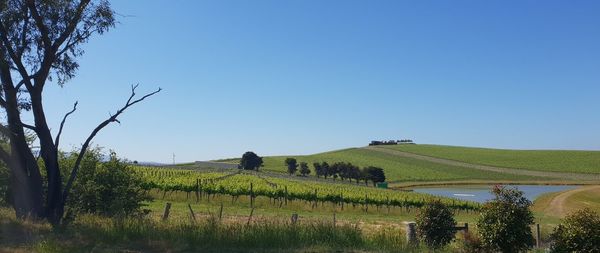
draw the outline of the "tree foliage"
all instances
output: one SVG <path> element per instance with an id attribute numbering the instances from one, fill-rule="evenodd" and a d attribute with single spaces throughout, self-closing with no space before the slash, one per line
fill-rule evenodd
<path id="1" fill-rule="evenodd" d="M 579 252 L 600 253 L 600 216 L 595 212 L 589 209 L 583 209 L 569 215 L 556 227 L 551 235 L 552 244 L 551 248 L 551 252 L 561 253 L 574 252 Z"/>
<path id="2" fill-rule="evenodd" d="M 287 172 L 291 175 L 295 174 L 297 170 L 298 166 L 297 160 L 294 158 L 286 158 L 285 163 L 287 167 Z"/>
<path id="3" fill-rule="evenodd" d="M 450 243 L 454 237 L 456 232 L 455 228 L 456 224 L 452 211 L 439 200 L 435 200 L 426 204 L 417 214 L 416 219 L 416 223 L 417 233 L 421 240 L 430 248 L 435 249 L 443 247 Z"/>
<path id="4" fill-rule="evenodd" d="M 495 186 L 492 191 L 495 196 L 495 198 L 485 204 L 482 208 L 480 216 L 477 222 L 479 236 L 484 247 L 492 251 L 498 251 L 508 253 L 525 251 L 531 248 L 534 244 L 534 238 L 530 229 L 530 225 L 534 224 L 534 218 L 532 213 L 529 208 L 533 203 L 523 196 L 523 192 L 516 189 L 509 188 L 502 186 Z"/>
<path id="5" fill-rule="evenodd" d="M 306 176 L 310 174 L 311 172 L 307 163 L 305 162 L 301 162 L 300 165 L 300 173 L 302 176 Z"/>
<path id="6" fill-rule="evenodd" d="M 245 153 L 244 153 L 240 161 L 239 167 L 240 169 L 249 170 L 254 170 L 258 171 L 260 167 L 262 167 L 263 163 L 263 159 L 259 156 L 253 152 L 249 151 Z"/>
<path id="7" fill-rule="evenodd" d="M 72 214 L 77 213 L 91 213 L 106 216 L 127 216 L 139 214 L 143 205 L 143 201 L 149 200 L 142 187 L 143 183 L 142 178 L 129 170 L 127 163 L 119 159 L 114 152 L 111 152 L 108 161 L 102 161 L 103 155 L 99 149 L 91 149 L 84 157 L 79 175 L 79 179 L 74 185 L 72 190 L 73 194 L 68 203 L 69 210 Z M 76 161 L 77 157 L 75 153 L 71 153 L 62 157 L 61 165 L 63 165 L 63 170 L 68 170 L 72 164 Z"/>

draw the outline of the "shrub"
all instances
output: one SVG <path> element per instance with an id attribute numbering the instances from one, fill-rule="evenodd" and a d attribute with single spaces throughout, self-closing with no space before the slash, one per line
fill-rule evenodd
<path id="1" fill-rule="evenodd" d="M 583 209 L 567 216 L 560 225 L 556 227 L 551 235 L 552 244 L 551 249 L 552 252 L 583 252 L 596 253 L 600 252 L 600 216 L 595 212 L 589 209 Z"/>
<path id="2" fill-rule="evenodd" d="M 438 200 L 436 200 L 427 204 L 417 213 L 416 222 L 417 233 L 421 240 L 430 248 L 435 249 L 443 247 L 450 243 L 454 237 L 456 230 L 455 231 L 456 222 L 451 211 L 448 207 Z"/>
<path id="3" fill-rule="evenodd" d="M 81 165 L 77 179 L 74 184 L 67 205 L 69 212 L 74 213 L 91 213 L 106 216 L 121 216 L 136 215 L 140 213 L 143 201 L 149 200 L 142 187 L 142 180 L 138 176 L 128 169 L 127 164 L 119 159 L 114 152 L 110 154 L 109 160 L 105 162 L 102 161 L 102 155 L 98 149 L 88 151 Z M 61 163 L 66 171 L 76 158 L 73 154 L 65 158 Z"/>
<path id="4" fill-rule="evenodd" d="M 525 251 L 534 245 L 534 239 L 530 227 L 534 222 L 534 218 L 532 213 L 529 209 L 531 202 L 523 196 L 523 192 L 513 189 L 500 186 L 495 186 L 492 191 L 496 197 L 492 200 L 484 205 L 477 223 L 479 235 L 483 246 L 490 251 L 508 253 Z"/>
<path id="5" fill-rule="evenodd" d="M 471 253 L 481 253 L 486 252 L 483 247 L 480 238 L 475 234 L 470 232 L 466 232 L 464 233 L 460 233 L 458 240 L 458 252 Z"/>

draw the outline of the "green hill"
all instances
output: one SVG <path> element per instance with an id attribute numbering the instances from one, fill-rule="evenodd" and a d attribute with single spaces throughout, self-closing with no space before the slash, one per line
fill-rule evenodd
<path id="1" fill-rule="evenodd" d="M 423 145 L 405 145 L 379 146 L 384 148 L 422 155 L 459 161 L 469 163 L 510 168 L 543 171 L 578 173 L 600 173 L 600 151 L 535 150 L 512 150 L 500 149 L 478 148 L 452 146 L 432 145 Z"/>
<path id="2" fill-rule="evenodd" d="M 457 166 L 453 166 L 416 159 L 399 156 L 362 148 L 347 149 L 305 156 L 288 156 L 264 157 L 264 170 L 276 171 L 285 173 L 287 169 L 284 162 L 287 157 L 294 157 L 300 162 L 308 162 L 312 170 L 312 163 L 325 161 L 331 163 L 342 161 L 349 162 L 362 167 L 367 166 L 377 166 L 385 169 L 386 175 L 389 182 L 441 181 L 476 180 L 485 180 L 489 179 L 506 180 L 533 180 L 542 179 L 541 177 L 523 176 L 485 171 Z"/>
<path id="3" fill-rule="evenodd" d="M 298 156 L 278 156 L 264 157 L 264 170 L 285 173 L 287 169 L 284 162 L 287 157 L 294 157 L 300 162 L 306 162 L 312 167 L 313 162 L 349 162 L 362 167 L 367 166 L 375 166 L 384 168 L 388 182 L 398 183 L 412 182 L 469 181 L 505 182 L 532 181 L 561 181 L 600 180 L 600 151 L 525 150 L 512 150 L 477 148 L 436 145 L 386 145 L 346 149 L 310 155 Z M 238 159 L 225 159 L 221 162 L 231 162 L 236 163 Z"/>

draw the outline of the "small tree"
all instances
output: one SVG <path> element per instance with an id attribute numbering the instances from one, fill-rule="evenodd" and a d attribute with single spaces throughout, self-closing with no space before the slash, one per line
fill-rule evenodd
<path id="1" fill-rule="evenodd" d="M 313 164 L 314 170 L 317 177 L 318 178 L 323 175 L 324 175 L 322 167 L 320 163 L 316 162 L 314 163 Z"/>
<path id="2" fill-rule="evenodd" d="M 455 227 L 456 223 L 451 210 L 439 200 L 435 200 L 426 204 L 417 214 L 416 219 L 417 233 L 420 238 L 429 248 L 436 249 L 444 247 L 451 242 L 455 235 L 456 231 Z"/>
<path id="3" fill-rule="evenodd" d="M 307 163 L 305 162 L 301 162 L 300 165 L 300 172 L 302 176 L 306 176 L 310 174 L 311 172 Z"/>
<path id="4" fill-rule="evenodd" d="M 551 252 L 596 252 L 600 252 L 600 216 L 595 212 L 586 208 L 569 215 L 564 219 L 560 225 L 556 227 L 551 235 L 552 243 Z"/>
<path id="5" fill-rule="evenodd" d="M 244 153 L 240 161 L 239 167 L 240 169 L 249 170 L 254 170 L 258 171 L 259 168 L 262 167 L 263 163 L 262 157 L 260 157 L 253 152 L 249 151 L 245 153 Z"/>
<path id="6" fill-rule="evenodd" d="M 371 180 L 374 187 L 377 183 L 381 182 L 385 182 L 386 179 L 385 174 L 383 169 L 378 167 L 369 166 L 366 169 L 368 180 Z"/>
<path id="7" fill-rule="evenodd" d="M 129 169 L 126 163 L 119 159 L 114 152 L 111 152 L 109 161 L 102 162 L 102 152 L 97 148 L 88 151 L 83 159 L 80 170 L 79 179 L 73 186 L 73 195 L 69 200 L 68 206 L 69 213 L 92 213 L 106 216 L 135 215 L 140 213 L 143 202 L 149 199 L 142 187 L 143 182 L 141 178 Z M 76 162 L 77 156 L 76 152 L 61 158 L 62 169 L 67 170 Z"/>
<path id="8" fill-rule="evenodd" d="M 483 207 L 477 223 L 478 228 L 478 232 L 484 247 L 491 251 L 498 251 L 508 253 L 525 251 L 531 248 L 534 244 L 534 239 L 530 227 L 534 222 L 534 218 L 532 213 L 529 209 L 531 202 L 523 196 L 523 192 L 501 186 L 495 186 L 491 192 L 496 196 L 492 201 L 486 203 Z"/>
<path id="9" fill-rule="evenodd" d="M 298 166 L 297 160 L 294 158 L 287 158 L 285 161 L 286 167 L 287 165 L 287 170 L 290 175 L 292 175 L 296 173 Z"/>

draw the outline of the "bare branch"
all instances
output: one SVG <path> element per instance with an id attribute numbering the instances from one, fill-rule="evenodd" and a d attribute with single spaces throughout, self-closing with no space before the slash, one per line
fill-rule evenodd
<path id="1" fill-rule="evenodd" d="M 135 91 L 138 85 L 133 85 L 131 90 L 131 94 L 125 105 L 114 114 L 104 121 L 99 124 L 91 133 L 88 137 L 83 144 L 73 167 L 69 178 L 63 192 L 63 196 L 62 201 L 65 202 L 67 201 L 68 194 L 73 183 L 76 178 L 78 169 L 85 154 L 89 145 L 98 132 L 108 125 L 113 122 L 119 122 L 117 118 L 122 113 L 128 108 L 133 105 L 140 102 L 149 97 L 158 93 L 163 89 L 159 88 L 155 91 L 147 94 L 138 99 L 132 101 L 135 95 Z"/>
<path id="2" fill-rule="evenodd" d="M 63 119 L 62 119 L 58 133 L 55 140 L 55 145 L 58 151 L 60 137 L 62 133 L 64 125 L 68 116 L 75 112 L 77 108 L 78 102 L 79 101 L 76 101 L 73 106 L 73 109 L 64 115 Z"/>

